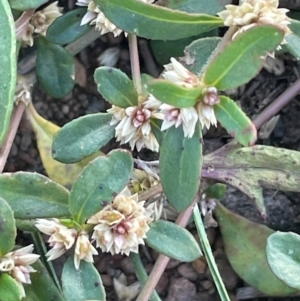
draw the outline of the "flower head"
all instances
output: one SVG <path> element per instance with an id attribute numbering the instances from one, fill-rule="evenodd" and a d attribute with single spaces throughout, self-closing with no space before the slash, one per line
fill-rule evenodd
<path id="1" fill-rule="evenodd" d="M 217 14 L 224 20 L 224 25 L 229 26 L 238 26 L 239 28 L 233 37 L 233 39 L 239 34 L 244 31 L 254 26 L 258 25 L 267 24 L 275 26 L 279 28 L 284 31 L 286 35 L 292 33 L 288 26 L 290 23 L 290 19 L 285 15 L 289 10 L 282 8 L 278 8 L 279 0 L 242 0 L 240 6 L 230 5 L 226 5 L 226 8 L 227 9 Z"/>
<path id="2" fill-rule="evenodd" d="M 48 240 L 49 245 L 53 248 L 47 252 L 46 256 L 48 256 L 48 260 L 53 260 L 59 257 L 72 247 L 78 234 L 77 230 L 70 228 L 68 228 L 60 223 L 58 219 L 54 218 L 50 220 L 44 219 L 37 219 L 36 227 L 42 232 L 51 236 Z"/>
<path id="3" fill-rule="evenodd" d="M 32 244 L 28 246 L 23 248 L 21 248 L 6 254 L 3 258 L 0 258 L 0 272 L 6 272 L 12 276 L 17 282 L 20 288 L 21 293 L 23 298 L 25 296 L 25 291 L 23 285 L 23 283 L 27 284 L 31 284 L 30 273 L 37 272 L 30 265 L 37 261 L 40 256 L 36 254 L 32 254 L 33 248 Z"/>
<path id="4" fill-rule="evenodd" d="M 79 269 L 80 261 L 83 260 L 87 262 L 94 262 L 93 259 L 93 255 L 98 255 L 98 253 L 91 243 L 90 243 L 88 234 L 86 232 L 82 231 L 79 235 L 77 239 L 75 247 L 74 264 L 76 269 Z"/>
<path id="5" fill-rule="evenodd" d="M 45 36 L 48 28 L 54 21 L 54 20 L 62 15 L 62 8 L 61 8 L 57 6 L 58 2 L 59 1 L 57 1 L 49 5 L 48 5 L 48 6 L 41 10 L 36 12 L 32 17 L 30 23 L 30 24 L 34 26 L 34 32 L 42 35 Z"/>
<path id="6" fill-rule="evenodd" d="M 97 247 L 100 247 L 103 252 L 110 252 L 112 255 L 117 254 L 124 254 L 129 255 L 130 252 L 138 252 L 138 244 L 144 244 L 144 238 L 146 238 L 146 233 L 149 229 L 148 223 L 149 223 L 153 220 L 150 218 L 151 212 L 144 208 L 144 202 L 137 202 L 137 195 L 127 196 L 130 190 L 126 189 L 116 197 L 113 202 L 105 207 L 98 213 L 88 220 L 88 224 L 94 224 L 94 231 L 91 237 L 96 240 Z"/>

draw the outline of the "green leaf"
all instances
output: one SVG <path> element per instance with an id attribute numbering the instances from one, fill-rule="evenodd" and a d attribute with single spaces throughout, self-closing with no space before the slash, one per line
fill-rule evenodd
<path id="1" fill-rule="evenodd" d="M 31 9 L 35 9 L 39 7 L 45 3 L 49 1 L 47 0 L 21 0 L 23 1 L 17 0 L 9 0 L 10 5 L 12 9 L 18 10 L 21 11 L 25 11 Z"/>
<path id="2" fill-rule="evenodd" d="M 147 4 L 139 1 L 131 0 L 124 1 L 122 0 L 95 0 L 98 6 L 108 19 L 109 19 L 118 27 L 129 33 L 137 35 L 146 38 L 157 40 L 176 40 L 197 35 L 201 33 L 209 31 L 222 25 L 223 22 L 220 18 L 203 14 L 188 14 L 183 12 L 172 10 L 152 4 Z"/>
<path id="3" fill-rule="evenodd" d="M 98 272 L 92 263 L 90 263 L 83 261 L 80 262 L 80 269 L 76 270 L 74 264 L 74 260 L 73 256 L 68 258 L 67 262 L 64 265 L 62 273 L 62 282 L 64 294 L 67 301 L 85 301 L 89 300 L 98 301 L 105 301 L 106 299 L 105 291 L 102 282 L 101 278 Z"/>
<path id="4" fill-rule="evenodd" d="M 84 223 L 91 216 L 101 210 L 106 203 L 112 201 L 119 192 L 124 188 L 128 181 L 133 167 L 133 161 L 130 153 L 124 150 L 114 150 L 107 155 L 98 158 L 92 161 L 86 166 L 76 182 L 74 184 L 71 190 L 69 202 L 70 211 L 74 219 L 80 224 Z"/>
<path id="5" fill-rule="evenodd" d="M 212 56 L 217 47 L 221 40 L 221 38 L 217 37 L 214 37 L 210 38 L 204 38 L 196 40 L 186 47 L 184 51 L 185 55 L 184 66 L 189 70 L 195 74 L 200 74 L 202 71 L 207 65 L 209 60 Z"/>
<path id="6" fill-rule="evenodd" d="M 61 46 L 50 42 L 45 38 L 40 36 L 37 40 L 37 54 L 36 67 L 37 77 L 40 83 L 45 91 L 52 96 L 56 98 L 61 98 L 68 94 L 72 90 L 74 85 L 75 65 L 74 60 L 71 54 Z"/>
<path id="7" fill-rule="evenodd" d="M 160 152 L 160 176 L 163 189 L 171 205 L 180 211 L 186 209 L 193 201 L 194 197 L 195 197 L 199 187 L 199 183 L 200 171 L 202 163 L 202 148 L 200 139 L 201 135 L 199 128 L 199 124 L 197 124 L 194 136 L 191 138 L 184 137 L 182 126 L 178 128 L 172 127 L 166 133 L 163 140 Z"/>
<path id="8" fill-rule="evenodd" d="M 212 15 L 214 15 L 219 12 L 225 9 L 224 0 L 200 0 L 202 1 L 196 0 L 162 0 L 158 1 L 159 4 L 170 8 L 176 10 L 184 11 L 190 13 L 204 13 Z"/>
<path id="9" fill-rule="evenodd" d="M 89 24 L 80 25 L 81 21 L 87 10 L 86 8 L 80 8 L 70 11 L 56 19 L 54 21 L 47 30 L 46 37 L 50 42 L 57 44 L 63 45 L 71 43 L 78 39 L 88 32 L 91 28 Z"/>
<path id="10" fill-rule="evenodd" d="M 220 183 L 216 183 L 212 185 L 205 190 L 205 195 L 206 193 L 207 198 L 220 199 L 222 199 L 225 195 L 227 187 L 225 184 Z"/>
<path id="11" fill-rule="evenodd" d="M 288 43 L 284 45 L 287 49 L 295 58 L 299 60 L 300 58 L 300 38 L 299 36 L 292 33 L 285 37 L 285 39 L 287 42 Z"/>
<path id="12" fill-rule="evenodd" d="M 272 271 L 273 271 L 276 276 L 289 286 L 294 288 L 300 290 L 300 251 L 299 247 L 300 243 L 300 237 L 298 234 L 290 232 L 289 233 L 277 232 L 269 236 L 267 242 L 266 250 L 268 262 Z"/>
<path id="13" fill-rule="evenodd" d="M 15 221 L 12 210 L 6 201 L 0 197 L 0 257 L 4 256 L 6 254 L 12 250 L 15 244 L 16 232 L 16 226 Z"/>
<path id="14" fill-rule="evenodd" d="M 281 30 L 276 27 L 268 25 L 260 25 L 252 28 L 241 34 L 224 49 L 209 65 L 206 70 L 204 77 L 204 81 L 206 85 L 215 87 L 220 90 L 234 89 L 250 81 L 259 71 L 262 67 L 265 59 L 263 57 L 268 53 L 274 50 L 281 42 L 283 40 L 284 34 Z"/>
<path id="15" fill-rule="evenodd" d="M 69 191 L 62 186 L 56 183 L 44 176 L 36 173 L 22 172 L 18 172 L 14 173 L 8 173 L 0 174 L 0 197 L 5 199 L 13 210 L 15 218 L 20 219 L 49 218 L 70 216 L 68 208 L 68 203 Z"/>
<path id="16" fill-rule="evenodd" d="M 149 224 L 150 230 L 146 233 L 147 237 L 146 242 L 150 247 L 159 252 L 169 257 L 180 261 L 187 262 L 191 262 L 202 256 L 200 248 L 197 242 L 191 233 L 187 230 L 171 222 L 163 220 L 158 220 Z"/>
<path id="17" fill-rule="evenodd" d="M 193 88 L 188 88 L 182 87 L 174 83 L 170 82 L 166 80 L 155 80 L 148 83 L 147 88 L 148 92 L 164 103 L 169 104 L 177 108 L 188 108 L 194 106 L 199 99 L 202 94 L 203 88 L 199 87 Z"/>
<path id="18" fill-rule="evenodd" d="M 249 146 L 253 145 L 256 141 L 257 137 L 257 130 L 252 122 L 245 114 L 236 104 L 233 100 L 228 97 L 224 96 L 220 96 L 220 102 L 221 103 L 214 105 L 214 111 L 217 119 L 220 123 L 227 131 L 228 133 L 244 146 Z"/>
<path id="19" fill-rule="evenodd" d="M 99 92 L 106 100 L 112 104 L 122 108 L 126 108 L 130 106 L 136 106 L 138 103 L 138 95 L 134 87 L 133 83 L 125 73 L 118 69 L 110 67 L 100 67 L 95 70 L 94 77 Z"/>
<path id="20" fill-rule="evenodd" d="M 1 301 L 18 301 L 22 299 L 22 292 L 19 285 L 16 280 L 14 280 L 11 276 L 6 273 L 2 273 L 1 275 L 0 273 L 0 287 L 1 297 Z"/>
<path id="21" fill-rule="evenodd" d="M 300 164 L 300 152 L 268 146 L 257 145 L 252 147 L 241 147 L 237 144 L 231 143 L 204 157 L 204 162 L 202 172 L 202 177 L 212 179 L 226 183 L 238 189 L 249 196 L 254 202 L 262 216 L 266 216 L 266 210 L 262 190 L 263 187 L 279 190 L 290 191 L 300 191 L 300 170 L 297 168 Z"/>
<path id="22" fill-rule="evenodd" d="M 161 146 L 164 136 L 166 132 L 165 131 L 161 131 L 162 120 L 152 118 L 151 121 L 151 129 L 160 146 Z"/>
<path id="23" fill-rule="evenodd" d="M 47 270 L 40 260 L 37 260 L 32 266 L 37 272 L 30 274 L 31 281 L 31 285 L 24 285 L 26 296 L 22 301 L 63 301 L 65 300 L 56 286 L 52 279 Z"/>
<path id="24" fill-rule="evenodd" d="M 8 2 L 7 0 L 2 0 L 0 3 L 0 33 L 1 51 L 0 70 L 2 70 L 0 73 L 0 142 L 0 147 L 5 138 L 9 127 L 14 100 L 14 94 L 16 82 L 16 64 L 17 66 L 16 57 L 16 36 L 13 16 Z"/>
<path id="25" fill-rule="evenodd" d="M 273 273 L 269 266 L 266 254 L 267 239 L 274 231 L 263 225 L 252 222 L 238 215 L 233 213 L 228 210 L 218 202 L 215 212 L 223 238 L 226 255 L 232 267 L 241 278 L 250 285 L 262 292 L 270 296 L 286 296 L 295 293 L 296 290 L 288 286 L 278 278 Z"/>
<path id="26" fill-rule="evenodd" d="M 53 158 L 64 163 L 72 163 L 80 161 L 94 153 L 106 144 L 110 139 L 114 137 L 115 127 L 110 125 L 110 122 L 112 118 L 112 114 L 100 113 L 83 116 L 71 121 L 61 128 L 54 137 L 52 148 Z"/>
<path id="27" fill-rule="evenodd" d="M 35 133 L 40 156 L 44 167 L 49 177 L 54 181 L 68 188 L 70 188 L 75 181 L 85 165 L 90 161 L 98 156 L 102 155 L 103 153 L 99 151 L 95 153 L 91 156 L 79 162 L 72 164 L 64 164 L 59 162 L 52 157 L 52 147 L 53 139 L 55 135 L 61 128 L 40 116 L 36 111 L 31 103 L 26 106 L 26 114 L 29 121 Z"/>

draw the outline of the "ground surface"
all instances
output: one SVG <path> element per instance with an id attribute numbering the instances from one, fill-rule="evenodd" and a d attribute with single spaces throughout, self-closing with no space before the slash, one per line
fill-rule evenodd
<path id="1" fill-rule="evenodd" d="M 99 65 L 97 58 L 107 49 L 114 48 L 119 54 L 118 60 L 115 66 L 130 75 L 130 66 L 128 48 L 126 40 L 123 36 L 114 39 L 110 34 L 102 37 L 80 53 L 77 57 L 77 83 L 73 91 L 65 99 L 55 100 L 42 91 L 38 85 L 34 87 L 34 105 L 38 112 L 45 118 L 61 126 L 73 119 L 88 113 L 105 112 L 109 106 L 97 92 L 93 79 L 94 69 Z M 200 259 L 191 264 L 181 263 L 171 260 L 156 289 L 164 301 L 211 301 L 219 299 L 206 263 L 204 259 Z M 287 55 L 280 55 L 278 59 L 276 70 L 262 70 L 260 74 L 248 84 L 235 91 L 231 91 L 231 96 L 238 101 L 249 116 L 253 117 L 285 90 L 292 83 L 300 77 L 300 68 L 295 60 Z M 222 201 L 230 209 L 254 221 L 266 224 L 273 229 L 286 231 L 290 230 L 300 233 L 299 217 L 300 213 L 299 194 L 270 191 L 265 191 L 265 198 L 268 210 L 268 217 L 265 221 L 261 219 L 254 206 L 247 197 L 230 187 L 226 196 Z M 27 120 L 23 118 L 6 166 L 4 171 L 13 172 L 21 170 L 45 173 L 37 150 L 35 137 Z M 280 118 L 275 128 L 269 136 L 259 140 L 257 144 L 264 144 L 296 150 L 300 150 L 300 96 L 296 96 L 280 113 Z M 208 233 L 223 280 L 233 300 L 241 300 L 248 296 L 252 300 L 256 300 L 257 292 L 250 290 L 240 290 L 247 285 L 237 276 L 230 266 L 225 256 L 221 237 L 218 229 L 210 228 Z M 113 278 L 117 278 L 122 271 L 126 276 L 129 284 L 136 282 L 132 264 L 128 258 L 120 256 L 111 256 L 102 254 L 96 260 L 96 265 L 103 278 L 103 282 L 108 293 L 108 301 L 117 300 L 113 287 Z M 156 76 L 163 68 L 153 58 L 147 41 L 140 39 L 141 59 L 141 70 Z M 219 127 L 209 131 L 204 137 L 206 154 L 231 140 L 225 131 Z M 145 248 L 141 248 L 141 254 L 148 272 L 151 270 L 157 254 Z M 157 158 L 157 155 L 145 150 L 140 156 L 150 159 Z M 117 143 L 111 142 L 105 151 L 116 147 Z M 72 8 L 72 1 L 64 1 L 64 6 Z M 276 300 L 278 299 L 262 297 L 258 300 Z M 195 228 L 190 230 L 196 235 Z M 286 297 L 278 300 L 289 300 Z M 300 296 L 293 299 L 300 300 Z M 296 6 L 295 1 L 290 2 Z M 239 291 L 239 299 L 236 297 Z M 27 239 L 27 235 L 22 238 Z"/>

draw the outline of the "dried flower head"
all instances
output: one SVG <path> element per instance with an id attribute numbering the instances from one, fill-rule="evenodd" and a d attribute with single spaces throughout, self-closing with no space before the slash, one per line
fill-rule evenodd
<path id="1" fill-rule="evenodd" d="M 33 35 L 34 33 L 34 27 L 33 25 L 29 23 L 27 26 L 27 29 L 25 33 L 22 37 L 22 47 L 24 47 L 24 48 L 28 46 L 32 47 L 34 43 Z"/>
<path id="2" fill-rule="evenodd" d="M 217 14 L 224 20 L 224 25 L 229 26 L 238 26 L 239 28 L 233 37 L 233 39 L 242 32 L 247 30 L 252 27 L 258 25 L 267 24 L 275 26 L 279 28 L 284 31 L 286 35 L 292 33 L 288 26 L 290 23 L 290 19 L 285 15 L 289 10 L 282 8 L 278 8 L 279 0 L 241 0 L 241 6 L 230 5 L 226 5 L 226 8 L 227 9 Z"/>
<path id="3" fill-rule="evenodd" d="M 115 37 L 119 36 L 122 32 L 123 30 L 117 27 L 108 19 L 106 17 L 94 1 L 90 0 L 78 0 L 75 5 L 82 6 L 88 6 L 88 10 L 86 14 L 84 16 L 81 22 L 81 26 L 82 25 L 86 24 L 95 25 L 95 29 L 100 31 L 102 33 L 100 34 L 105 34 L 109 32 L 112 32 Z M 140 1 L 151 4 L 154 0 L 140 0 Z"/>
<path id="4" fill-rule="evenodd" d="M 62 15 L 62 8 L 57 6 L 58 2 L 59 1 L 56 1 L 41 10 L 36 12 L 32 17 L 30 23 L 30 24 L 34 26 L 34 32 L 42 35 L 45 36 L 48 28 L 54 21 L 54 20 Z"/>
<path id="5" fill-rule="evenodd" d="M 92 237 L 96 242 L 97 247 L 101 248 L 102 252 L 110 252 L 112 255 L 117 254 L 124 254 L 129 255 L 130 252 L 138 252 L 138 244 L 144 244 L 144 238 L 146 238 L 146 233 L 149 229 L 148 224 L 153 220 L 150 218 L 151 212 L 144 208 L 144 202 L 137 202 L 137 195 L 129 196 L 130 192 L 127 187 L 113 200 L 113 202 L 105 207 L 99 212 L 88 220 L 88 224 L 94 224 L 94 231 Z"/>
<path id="6" fill-rule="evenodd" d="M 17 282 L 20 288 L 21 293 L 22 297 L 25 297 L 25 291 L 23 285 L 23 283 L 27 284 L 31 284 L 30 273 L 37 272 L 30 265 L 37 261 L 40 256 L 36 254 L 32 254 L 33 248 L 33 244 L 29 245 L 29 246 L 15 250 L 15 251 L 8 253 L 2 258 L 0 258 L 0 272 L 6 272 L 12 276 Z"/>
<path id="7" fill-rule="evenodd" d="M 49 245 L 53 248 L 47 252 L 46 256 L 48 256 L 48 260 L 53 260 L 59 257 L 72 247 L 78 234 L 77 230 L 70 228 L 68 228 L 60 223 L 58 219 L 54 218 L 50 220 L 44 219 L 37 219 L 37 223 L 35 225 L 40 231 L 50 236 L 48 240 Z"/>

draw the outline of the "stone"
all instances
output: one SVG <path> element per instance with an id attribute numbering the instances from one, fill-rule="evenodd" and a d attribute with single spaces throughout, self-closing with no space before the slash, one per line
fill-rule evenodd
<path id="1" fill-rule="evenodd" d="M 199 301 L 198 297 L 197 296 L 196 288 L 195 284 L 186 279 L 182 277 L 175 279 L 171 282 L 168 295 L 165 301 Z"/>
<path id="2" fill-rule="evenodd" d="M 178 271 L 181 276 L 191 281 L 195 281 L 196 280 L 198 276 L 197 273 L 193 267 L 188 263 L 183 263 L 185 264 L 181 264 L 178 268 Z"/>
<path id="3" fill-rule="evenodd" d="M 207 266 L 207 263 L 204 257 L 200 257 L 202 258 L 199 258 L 192 262 L 192 266 L 197 273 L 200 274 L 204 274 Z"/>

